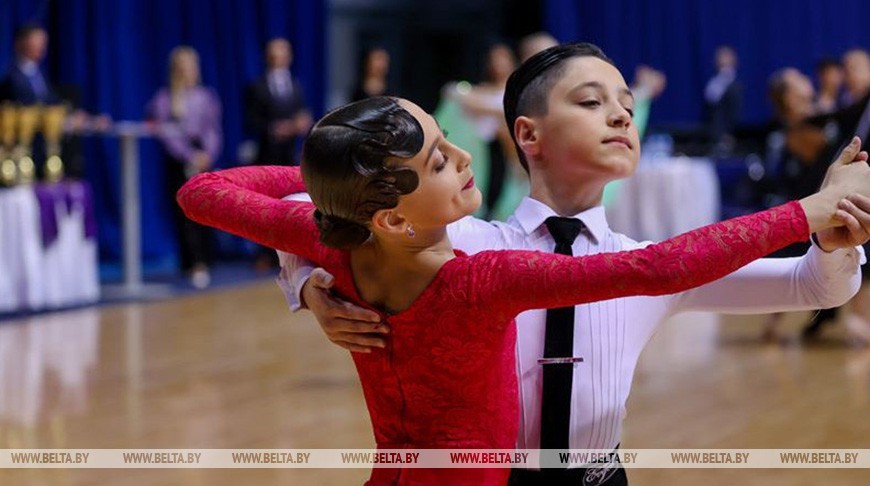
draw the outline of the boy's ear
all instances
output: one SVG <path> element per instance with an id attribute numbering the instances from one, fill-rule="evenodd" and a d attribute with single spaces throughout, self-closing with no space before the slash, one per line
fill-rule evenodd
<path id="1" fill-rule="evenodd" d="M 524 116 L 520 116 L 515 120 L 514 129 L 515 137 L 518 145 L 523 152 L 527 159 L 540 155 L 540 138 L 537 124 L 534 119 Z"/>
<path id="2" fill-rule="evenodd" d="M 374 215 L 371 222 L 372 230 L 388 234 L 403 234 L 407 232 L 408 223 L 404 217 L 393 208 L 378 210 Z"/>

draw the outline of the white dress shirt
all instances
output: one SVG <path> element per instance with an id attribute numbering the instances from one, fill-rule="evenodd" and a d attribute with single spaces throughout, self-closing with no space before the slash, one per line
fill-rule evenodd
<path id="1" fill-rule="evenodd" d="M 705 100 L 713 105 L 719 102 L 729 86 L 733 83 L 736 78 L 736 71 L 733 69 L 724 69 L 720 71 L 709 80 L 705 88 Z"/>
<path id="2" fill-rule="evenodd" d="M 292 95 L 293 86 L 292 85 L 292 78 L 289 69 L 272 69 L 267 74 L 267 82 L 270 92 L 274 97 L 281 98 L 286 98 Z"/>
<path id="3" fill-rule="evenodd" d="M 842 305 L 856 293 L 860 285 L 859 263 L 864 261 L 863 250 L 853 248 L 827 253 L 813 246 L 804 257 L 758 260 L 717 281 L 692 290 L 673 295 L 628 297 L 575 306 L 574 356 L 584 357 L 584 361 L 575 365 L 572 393 L 570 448 L 611 450 L 619 444 L 626 404 L 635 368 L 643 348 L 665 318 L 677 312 L 696 310 L 731 313 L 762 313 L 826 308 Z M 448 226 L 448 234 L 455 247 L 470 254 L 493 249 L 514 249 L 552 251 L 556 244 L 544 225 L 544 219 L 557 214 L 542 202 L 526 197 L 506 223 L 484 221 L 468 216 Z M 525 311 L 516 318 L 518 328 L 517 359 L 521 405 L 517 449 L 538 449 L 540 445 L 540 423 L 542 388 L 542 370 L 536 359 L 543 356 L 546 310 Z M 598 206 L 575 215 L 587 226 L 571 247 L 575 256 L 642 248 L 652 242 L 637 242 L 610 229 L 603 207 Z M 291 268 L 278 279 L 293 310 L 299 308 L 298 292 L 311 269 Z"/>

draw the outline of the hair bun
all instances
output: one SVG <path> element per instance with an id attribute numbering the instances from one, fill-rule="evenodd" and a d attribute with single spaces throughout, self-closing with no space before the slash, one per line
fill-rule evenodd
<path id="1" fill-rule="evenodd" d="M 349 250 L 357 247 L 364 243 L 370 236 L 370 230 L 365 226 L 357 222 L 348 219 L 333 215 L 323 214 L 317 209 L 314 214 L 315 221 L 320 233 L 320 241 L 327 246 L 343 250 Z"/>

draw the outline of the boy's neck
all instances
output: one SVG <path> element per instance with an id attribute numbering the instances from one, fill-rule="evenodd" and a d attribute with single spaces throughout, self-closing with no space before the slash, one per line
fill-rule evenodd
<path id="1" fill-rule="evenodd" d="M 570 217 L 589 209 L 601 205 L 604 187 L 608 181 L 604 180 L 589 181 L 574 181 L 564 178 L 546 177 L 533 174 L 530 180 L 530 197 L 545 204 L 556 212 L 559 216 Z"/>

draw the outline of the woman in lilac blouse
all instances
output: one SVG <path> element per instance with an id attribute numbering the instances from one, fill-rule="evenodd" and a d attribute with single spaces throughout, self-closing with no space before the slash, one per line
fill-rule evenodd
<path id="1" fill-rule="evenodd" d="M 198 53 L 193 48 L 181 45 L 172 50 L 169 60 L 169 76 L 168 85 L 157 92 L 147 106 L 148 117 L 157 124 L 157 135 L 163 146 L 164 151 L 167 193 L 171 198 L 191 176 L 210 169 L 222 148 L 221 104 L 213 90 L 201 85 Z M 188 273 L 194 286 L 200 289 L 210 284 L 208 240 L 208 229 L 187 219 L 173 199 L 172 208 L 181 254 L 181 265 L 183 270 Z"/>

